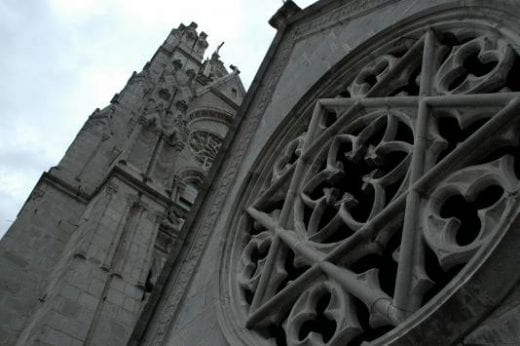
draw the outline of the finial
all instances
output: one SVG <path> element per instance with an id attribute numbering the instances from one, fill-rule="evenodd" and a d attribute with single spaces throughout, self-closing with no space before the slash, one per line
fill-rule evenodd
<path id="1" fill-rule="evenodd" d="M 239 74 L 240 74 L 240 70 L 235 65 L 231 64 L 230 66 L 229 64 L 229 67 L 234 73 Z"/>
<path id="2" fill-rule="evenodd" d="M 219 52 L 220 48 L 224 45 L 225 42 L 223 41 L 217 48 L 213 54 L 212 53 L 211 60 L 217 59 L 221 56 L 219 56 Z"/>
<path id="3" fill-rule="evenodd" d="M 218 55 L 220 49 L 224 44 L 226 42 L 223 41 L 217 48 L 214 54 L 217 54 Z"/>
<path id="4" fill-rule="evenodd" d="M 283 0 L 283 4 L 281 8 L 275 13 L 269 21 L 269 24 L 276 29 L 280 30 L 286 26 L 290 17 L 301 10 L 292 0 Z"/>

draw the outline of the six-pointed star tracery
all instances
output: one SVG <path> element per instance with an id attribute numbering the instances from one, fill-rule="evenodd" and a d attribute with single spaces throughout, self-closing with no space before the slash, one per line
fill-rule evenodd
<path id="1" fill-rule="evenodd" d="M 246 327 L 257 330 L 276 330 L 268 336 L 285 339 L 288 344 L 342 344 L 373 339 L 396 326 L 426 303 L 446 285 L 501 226 L 501 219 L 515 211 L 516 204 L 512 196 L 518 191 L 518 115 L 520 111 L 520 97 L 513 73 L 517 72 L 517 54 L 504 39 L 473 31 L 454 30 L 441 32 L 428 31 L 413 40 L 405 40 L 361 69 L 341 97 L 318 99 L 306 132 L 286 145 L 276 162 L 269 182 L 261 195 L 246 207 L 248 222 L 241 222 L 249 237 L 243 249 L 237 280 L 247 312 Z"/>

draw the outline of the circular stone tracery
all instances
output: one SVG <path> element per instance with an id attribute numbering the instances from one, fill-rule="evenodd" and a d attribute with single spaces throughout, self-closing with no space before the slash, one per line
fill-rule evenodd
<path id="1" fill-rule="evenodd" d="M 194 131 L 190 133 L 188 141 L 190 149 L 199 163 L 201 164 L 203 168 L 208 169 L 212 164 L 217 155 L 219 149 L 222 143 L 222 139 L 218 136 L 212 133 L 205 131 L 200 130 L 198 131 Z"/>
<path id="2" fill-rule="evenodd" d="M 231 323 L 242 341 L 281 345 L 354 345 L 377 339 L 381 342 L 392 341 L 391 334 L 401 335 L 412 327 L 406 322 L 440 301 L 450 281 L 474 268 L 475 253 L 486 250 L 517 214 L 516 194 L 520 173 L 520 152 L 517 115 L 520 110 L 520 56 L 502 36 L 483 30 L 439 27 L 416 33 L 394 41 L 380 50 L 380 56 L 351 74 L 350 82 L 334 98 L 320 98 L 305 133 L 288 143 L 285 138 L 278 141 L 285 149 L 274 162 L 267 161 L 259 178 L 249 183 L 245 212 L 237 215 L 233 227 L 234 241 L 225 266 L 224 290 L 230 290 L 233 302 L 224 303 L 224 310 L 237 316 Z"/>

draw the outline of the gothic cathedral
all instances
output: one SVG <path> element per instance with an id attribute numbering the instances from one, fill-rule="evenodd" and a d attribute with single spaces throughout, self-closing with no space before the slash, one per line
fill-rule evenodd
<path id="1" fill-rule="evenodd" d="M 143 70 L 134 74 L 107 108 L 93 112 L 58 166 L 44 173 L 0 246 L 0 343 L 7 345 L 270 345 L 274 346 L 405 345 L 483 345 L 520 344 L 520 8 L 517 0 L 321 0 L 304 9 L 287 0 L 268 22 L 278 31 L 246 95 L 235 66 L 225 67 L 216 52 L 205 60 L 206 36 L 194 23 L 174 29 Z"/>

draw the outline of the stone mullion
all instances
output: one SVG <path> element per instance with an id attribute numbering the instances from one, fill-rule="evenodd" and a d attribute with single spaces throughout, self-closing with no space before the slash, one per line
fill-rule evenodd
<path id="1" fill-rule="evenodd" d="M 326 256 L 323 253 L 316 250 L 310 246 L 306 246 L 304 242 L 300 239 L 298 239 L 295 232 L 291 232 L 287 230 L 281 229 L 277 229 L 276 232 L 281 240 L 292 250 L 297 254 L 301 255 L 302 257 L 306 259 L 308 263 L 312 264 L 324 260 Z"/>
<path id="2" fill-rule="evenodd" d="M 402 317 L 404 317 L 415 310 L 417 306 L 411 308 L 410 303 L 414 299 L 410 299 L 414 277 L 414 262 L 417 255 L 415 251 L 417 234 L 416 227 L 417 227 L 418 207 L 420 200 L 420 194 L 411 188 L 408 193 L 406 200 L 405 215 L 399 254 L 398 268 L 395 287 L 394 302 L 394 306 L 399 309 Z M 426 134 L 426 127 L 428 122 L 429 108 L 427 102 L 421 101 L 419 105 L 418 118 L 416 129 L 414 148 L 412 158 L 410 172 L 410 186 L 421 177 L 424 167 L 424 160 L 427 141 Z"/>
<path id="3" fill-rule="evenodd" d="M 408 194 L 406 200 L 405 215 L 399 254 L 398 268 L 395 286 L 393 303 L 400 311 L 402 318 L 419 308 L 421 299 L 413 295 L 423 293 L 415 291 L 414 286 L 420 278 L 427 280 L 423 265 L 424 261 L 424 249 L 422 249 L 421 233 L 417 229 L 418 207 L 420 200 L 420 194 L 412 188 Z M 430 111 L 427 103 L 419 100 L 418 120 L 416 125 L 414 149 L 412 155 L 409 186 L 413 185 L 422 175 L 424 171 L 427 141 L 427 128 L 429 121 Z M 430 29 L 425 35 L 421 69 L 420 88 L 419 96 L 427 96 L 432 94 L 432 84 L 434 49 L 434 34 Z"/>
<path id="4" fill-rule="evenodd" d="M 432 95 L 433 80 L 434 58 L 435 51 L 434 40 L 435 40 L 433 30 L 428 30 L 424 37 L 424 45 L 422 61 L 420 78 L 419 93 L 420 96 L 427 96 Z"/>
<path id="5" fill-rule="evenodd" d="M 352 116 L 354 112 L 358 111 L 364 107 L 371 108 L 382 108 L 386 109 L 394 107 L 417 107 L 418 103 L 418 96 L 394 96 L 392 97 L 380 97 L 364 98 L 360 97 L 344 98 L 324 98 L 319 100 L 319 103 L 322 107 L 327 108 L 351 107 L 344 113 L 341 116 L 335 123 L 326 129 L 329 129 L 338 125 L 335 124 L 339 122 L 344 124 L 351 121 L 353 119 L 343 119 L 341 118 Z"/>
<path id="6" fill-rule="evenodd" d="M 345 290 L 365 303 L 369 310 L 370 314 L 370 320 L 382 319 L 396 327 L 402 319 L 398 310 L 392 305 L 392 299 L 378 287 L 376 278 L 377 272 L 371 272 L 374 276 L 370 278 L 369 272 L 358 275 L 352 272 L 347 269 L 341 268 L 329 262 L 322 262 L 318 265 L 327 275 L 342 286 Z"/>
<path id="7" fill-rule="evenodd" d="M 247 212 L 254 220 L 258 222 L 264 227 L 272 234 L 273 234 L 277 227 L 277 222 L 271 217 L 265 213 L 262 212 L 253 207 L 249 207 L 248 209 L 247 207 Z"/>
<path id="8" fill-rule="evenodd" d="M 288 219 L 294 204 L 294 200 L 297 195 L 297 191 L 305 170 L 305 166 L 308 166 L 303 157 L 306 150 L 317 129 L 321 108 L 318 103 L 315 107 L 304 145 L 302 149 L 302 156 L 296 162 L 296 167 L 291 180 L 277 225 L 269 223 L 269 226 L 277 228 L 279 227 L 284 228 L 289 221 Z M 275 233 L 268 253 L 266 263 L 263 269 L 258 286 L 251 304 L 250 311 L 254 312 L 263 303 L 269 282 L 270 275 L 275 264 L 276 258 L 279 254 L 279 250 L 281 241 L 279 235 Z M 249 323 L 255 324 L 253 322 L 247 321 Z"/>
<path id="9" fill-rule="evenodd" d="M 378 92 L 379 93 L 386 90 L 383 89 L 388 86 L 391 81 L 399 78 L 399 74 L 411 63 L 413 63 L 417 53 L 422 48 L 424 53 L 424 39 L 419 39 L 408 51 L 405 55 L 400 58 L 394 67 L 379 81 L 368 91 L 365 97 L 369 98 L 373 96 L 377 96 Z"/>
<path id="10" fill-rule="evenodd" d="M 267 213 L 262 211 L 263 207 L 263 203 L 270 200 L 271 197 L 277 194 L 277 191 L 282 190 L 286 184 L 291 182 L 286 182 L 291 179 L 295 169 L 295 163 L 293 166 L 271 185 L 265 190 L 261 192 L 260 197 L 248 207 L 247 207 L 246 211 L 252 218 L 273 233 L 278 226 L 278 221 L 273 217 Z M 286 190 L 284 200 L 287 195 L 287 191 Z"/>
<path id="11" fill-rule="evenodd" d="M 419 191 L 423 194 L 427 193 L 429 187 L 438 183 L 446 177 L 447 173 L 463 167 L 482 154 L 479 148 L 484 148 L 483 143 L 487 140 L 495 138 L 498 131 L 503 130 L 513 119 L 520 110 L 520 93 L 501 95 L 476 95 L 454 96 L 447 98 L 437 97 L 426 100 L 431 107 L 443 107 L 472 106 L 479 107 L 497 105 L 506 106 L 493 116 L 473 134 L 460 144 L 441 161 L 424 174 L 415 184 L 414 189 Z"/>
<path id="12" fill-rule="evenodd" d="M 309 164 L 305 158 L 305 153 L 307 149 L 312 141 L 316 131 L 321 111 L 320 103 L 317 103 L 313 111 L 313 113 L 309 127 L 309 130 L 305 138 L 300 159 L 296 161 L 296 167 L 291 180 L 282 209 L 279 219 L 279 226 L 283 228 L 287 228 L 288 219 L 294 204 L 294 199 L 296 198 L 299 188 L 300 182 L 303 177 L 305 169 Z"/>
<path id="13" fill-rule="evenodd" d="M 315 283 L 323 273 L 318 264 L 316 264 L 283 289 L 265 302 L 256 309 L 251 312 L 246 322 L 246 327 L 251 328 L 262 324 L 262 323 L 273 319 L 273 315 L 280 318 L 283 313 L 290 309 L 293 303 L 309 285 L 309 283 Z"/>
<path id="14" fill-rule="evenodd" d="M 278 222 L 278 227 L 285 229 L 289 222 L 289 218 L 294 204 L 294 200 L 297 196 L 298 190 L 305 171 L 309 164 L 305 159 L 305 153 L 316 133 L 318 124 L 320 120 L 321 111 L 321 107 L 318 102 L 313 112 L 309 128 L 302 151 L 302 155 L 296 163 L 296 167 L 289 186 Z M 280 235 L 275 233 L 268 254 L 266 264 L 263 269 L 257 289 L 252 301 L 250 311 L 255 311 L 263 303 L 269 282 L 269 278 L 273 268 L 281 243 Z M 276 226 L 274 224 L 270 226 Z"/>

